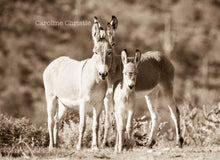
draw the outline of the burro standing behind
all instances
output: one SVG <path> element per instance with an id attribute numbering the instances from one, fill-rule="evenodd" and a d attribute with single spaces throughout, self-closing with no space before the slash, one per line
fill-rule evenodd
<path id="1" fill-rule="evenodd" d="M 94 43 L 93 51 L 93 55 L 91 58 L 81 61 L 74 60 L 67 57 L 61 57 L 56 59 L 48 65 L 44 72 L 43 77 L 46 99 L 47 103 L 48 121 L 48 126 L 50 142 L 49 143 L 49 149 L 52 150 L 54 146 L 58 146 L 57 145 L 58 128 L 59 122 L 66 112 L 67 108 L 75 108 L 79 106 L 79 113 L 80 117 L 79 128 L 79 139 L 76 148 L 80 151 L 82 144 L 82 140 L 85 129 L 86 121 L 86 109 L 90 106 L 93 110 L 93 127 L 92 149 L 98 149 L 98 136 L 99 120 L 100 112 L 104 105 L 104 99 L 107 89 L 107 85 L 106 78 L 108 74 L 111 67 L 113 55 L 112 40 L 113 33 L 114 19 L 112 19 L 111 23 L 108 23 L 106 30 L 102 29 L 101 26 L 96 17 L 95 16 L 94 23 L 92 29 L 92 35 Z"/>
<path id="2" fill-rule="evenodd" d="M 117 127 L 117 132 L 115 148 L 115 152 L 119 152 L 120 153 L 123 149 L 123 145 L 125 134 L 125 130 L 127 134 L 127 142 L 132 141 L 132 123 L 133 115 L 135 107 L 135 89 L 136 79 L 138 71 L 137 68 L 141 58 L 141 54 L 139 50 L 136 50 L 136 53 L 135 53 L 133 62 L 128 62 L 127 54 L 126 50 L 122 50 L 121 57 L 123 65 L 123 80 L 121 81 L 116 82 L 115 87 L 113 99 L 114 99 L 114 104 L 115 116 Z M 130 144 L 132 143 L 128 143 L 126 144 Z"/>

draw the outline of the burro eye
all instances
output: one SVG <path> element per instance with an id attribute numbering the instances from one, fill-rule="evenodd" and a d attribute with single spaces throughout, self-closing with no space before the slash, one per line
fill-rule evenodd
<path id="1" fill-rule="evenodd" d="M 93 53 L 97 55 L 99 53 L 95 52 Z"/>
<path id="2" fill-rule="evenodd" d="M 108 55 L 111 55 L 112 53 L 113 52 L 108 52 Z"/>

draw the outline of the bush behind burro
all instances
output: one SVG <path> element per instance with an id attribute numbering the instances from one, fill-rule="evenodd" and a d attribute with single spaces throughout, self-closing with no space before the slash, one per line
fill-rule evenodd
<path id="1" fill-rule="evenodd" d="M 47 129 L 45 128 L 47 127 L 39 127 L 31 123 L 30 120 L 24 117 L 22 118 L 13 118 L 9 116 L 4 114 L 0 114 L 0 139 L 0 147 L 2 148 L 7 147 L 11 147 L 15 145 L 19 142 L 19 139 L 23 139 L 25 142 L 31 146 L 36 147 L 44 147 L 48 146 L 49 142 L 49 138 Z"/>

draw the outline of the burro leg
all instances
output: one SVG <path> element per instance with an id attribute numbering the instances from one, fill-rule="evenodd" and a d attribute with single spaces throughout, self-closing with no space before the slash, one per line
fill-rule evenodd
<path id="1" fill-rule="evenodd" d="M 98 150 L 98 137 L 99 123 L 99 119 L 102 108 L 104 104 L 102 103 L 104 102 L 101 102 L 99 103 L 95 106 L 93 108 L 93 124 L 92 129 L 93 127 L 92 131 L 93 130 L 92 147 L 93 150 Z"/>
<path id="2" fill-rule="evenodd" d="M 158 115 L 157 108 L 158 107 L 157 104 L 158 98 L 159 88 L 157 88 L 153 90 L 150 94 L 145 96 L 146 101 L 148 108 L 150 112 L 152 122 L 151 129 L 148 139 L 147 145 L 151 148 L 152 148 L 152 147 L 156 142 L 156 133 L 158 128 L 159 120 L 160 120 Z"/>
<path id="3" fill-rule="evenodd" d="M 51 95 L 47 95 L 46 93 L 47 108 L 48 118 L 48 123 L 49 139 L 50 139 L 49 142 L 49 151 L 52 151 L 54 146 L 53 147 L 54 143 L 53 135 L 54 125 L 54 116 L 56 113 L 57 106 L 56 103 L 56 97 Z"/>
<path id="4" fill-rule="evenodd" d="M 111 89 L 108 89 L 106 96 L 104 100 L 105 112 L 105 117 L 104 132 L 104 136 L 103 141 L 101 147 L 104 148 L 106 146 L 108 135 L 110 124 L 110 117 L 111 113 L 110 112 L 113 107 L 113 100 L 112 93 Z"/>
<path id="5" fill-rule="evenodd" d="M 79 126 L 79 137 L 78 142 L 76 148 L 77 150 L 81 150 L 82 142 L 83 137 L 86 125 L 86 102 L 81 102 L 79 112 L 80 119 Z"/>

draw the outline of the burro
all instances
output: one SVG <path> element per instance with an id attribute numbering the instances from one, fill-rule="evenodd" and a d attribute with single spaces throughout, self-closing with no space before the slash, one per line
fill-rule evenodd
<path id="1" fill-rule="evenodd" d="M 49 64 L 45 70 L 43 74 L 43 80 L 45 89 L 45 93 L 47 105 L 48 121 L 49 138 L 50 138 L 49 146 L 49 150 L 52 150 L 54 146 L 57 146 L 57 138 L 58 134 L 59 122 L 62 118 L 66 112 L 68 108 L 74 108 L 79 106 L 79 113 L 80 117 L 79 128 L 79 139 L 76 148 L 80 151 L 82 144 L 82 140 L 85 129 L 86 119 L 86 111 L 88 107 L 92 107 L 93 111 L 93 128 L 92 149 L 98 149 L 98 137 L 99 119 L 100 113 L 104 105 L 104 99 L 107 89 L 107 83 L 106 78 L 108 77 L 112 64 L 113 55 L 114 49 L 112 46 L 113 27 L 114 23 L 112 22 L 107 24 L 107 28 L 104 30 L 101 26 L 96 16 L 94 19 L 94 23 L 92 27 L 92 35 L 94 43 L 94 46 L 92 51 L 93 53 L 92 57 L 85 60 L 81 61 L 74 60 L 67 57 L 61 57 L 56 59 Z"/>

